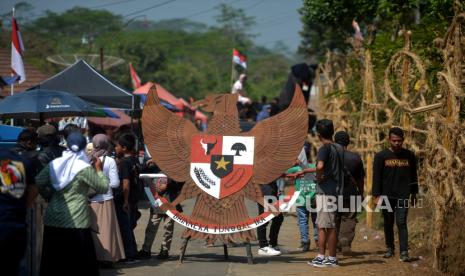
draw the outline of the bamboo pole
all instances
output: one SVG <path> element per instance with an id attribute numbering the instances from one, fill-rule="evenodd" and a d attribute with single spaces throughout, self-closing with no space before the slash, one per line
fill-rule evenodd
<path id="1" fill-rule="evenodd" d="M 235 70 L 234 65 L 234 57 L 232 57 L 231 62 L 231 88 L 234 84 L 234 68 Z"/>
<path id="2" fill-rule="evenodd" d="M 367 170 L 366 175 L 366 192 L 371 193 L 373 185 L 373 164 L 374 152 L 373 154 L 374 146 L 374 134 L 372 129 L 366 129 L 366 131 L 373 135 L 369 135 L 366 140 L 366 145 L 369 151 L 366 154 L 366 166 Z M 370 104 L 373 104 L 373 82 L 371 69 L 371 52 L 368 48 L 365 51 L 365 62 L 364 85 L 364 91 L 367 108 L 370 108 Z M 372 228 L 373 226 L 373 212 L 366 212 L 366 219 L 367 227 Z M 369 209 L 374 209 L 374 202 L 371 198 L 368 203 Z M 364 133 L 365 136 L 369 133 Z"/>
<path id="3" fill-rule="evenodd" d="M 402 101 L 407 102 L 409 98 L 409 76 L 410 62 L 408 56 L 405 56 L 403 60 L 402 71 L 401 87 L 402 91 Z M 412 132 L 410 130 L 410 120 L 408 112 L 402 112 L 401 119 L 402 126 L 404 130 L 408 132 L 407 139 L 411 139 Z M 404 29 L 403 31 L 404 41 L 404 51 L 410 51 L 410 38 L 411 32 Z"/>

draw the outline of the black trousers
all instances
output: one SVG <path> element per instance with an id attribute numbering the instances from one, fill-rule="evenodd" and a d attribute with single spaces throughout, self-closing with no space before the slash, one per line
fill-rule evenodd
<path id="1" fill-rule="evenodd" d="M 268 241 L 266 233 L 268 223 L 263 224 L 257 228 L 257 236 L 260 248 L 270 246 L 274 247 L 278 245 L 278 238 L 280 229 L 284 219 L 283 213 L 281 213 L 272 219 L 270 228 L 269 237 Z M 265 185 L 261 185 L 261 189 L 264 196 L 268 195 L 271 196 L 278 196 L 278 192 L 277 187 L 275 182 Z M 262 205 L 258 204 L 258 213 L 260 214 L 264 213 L 264 209 Z"/>
<path id="2" fill-rule="evenodd" d="M 19 271 L 19 265 L 25 254 L 27 240 L 26 227 L 0 227 L 0 270 L 2 275 L 18 275 Z"/>
<path id="3" fill-rule="evenodd" d="M 407 225 L 408 203 L 408 199 L 391 199 L 390 197 L 389 201 L 392 211 L 389 211 L 384 209 L 382 210 L 384 221 L 384 228 L 386 247 L 394 250 L 394 232 L 393 228 L 394 226 L 394 222 L 396 223 L 398 230 L 400 248 L 400 252 L 408 251 L 408 232 Z"/>

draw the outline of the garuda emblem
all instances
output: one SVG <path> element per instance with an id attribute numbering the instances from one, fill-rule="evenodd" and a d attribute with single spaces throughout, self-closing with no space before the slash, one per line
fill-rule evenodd
<path id="1" fill-rule="evenodd" d="M 156 202 L 173 219 L 187 228 L 183 234 L 183 238 L 208 238 L 212 240 L 219 238 L 225 242 L 232 239 L 246 241 L 255 240 L 255 234 L 252 230 L 273 218 L 276 213 L 266 212 L 256 217 L 250 217 L 245 204 L 245 199 L 264 205 L 264 198 L 259 185 L 272 183 L 294 164 L 306 138 L 308 126 L 307 108 L 300 87 L 296 85 L 294 95 L 290 106 L 279 114 L 259 122 L 248 132 L 241 132 L 237 107 L 237 95 L 229 94 L 209 95 L 197 104 L 202 110 L 213 113 L 208 122 L 208 130 L 203 133 L 198 131 L 192 122 L 173 113 L 161 105 L 154 85 L 150 91 L 142 114 L 142 125 L 144 140 L 153 159 L 166 175 L 178 182 L 184 182 L 180 195 L 172 202 L 162 199 L 157 199 L 148 195 L 152 202 Z M 196 198 L 195 206 L 190 216 L 177 212 L 174 206 L 191 198 Z"/>

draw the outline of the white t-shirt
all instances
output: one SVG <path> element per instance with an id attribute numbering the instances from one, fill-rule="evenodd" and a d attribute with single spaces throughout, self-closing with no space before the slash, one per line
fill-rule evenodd
<path id="1" fill-rule="evenodd" d="M 251 102 L 250 98 L 243 96 L 244 95 L 246 94 L 244 90 L 243 89 L 243 85 L 241 81 L 239 80 L 238 80 L 234 83 L 231 94 L 232 93 L 233 94 L 240 93 L 244 94 L 243 95 L 239 94 L 238 98 L 238 102 L 241 102 L 242 104 L 251 103 Z"/>
<path id="2" fill-rule="evenodd" d="M 115 159 L 111 157 L 107 156 L 106 155 L 103 165 L 103 172 L 105 176 L 109 179 L 109 188 L 106 194 L 98 194 L 94 196 L 94 197 L 89 200 L 92 202 L 101 202 L 113 199 L 112 188 L 116 188 L 119 187 L 120 183 L 120 179 L 119 178 L 117 165 Z M 103 157 L 100 157 L 100 159 L 103 163 Z"/>
<path id="3" fill-rule="evenodd" d="M 241 91 L 243 91 L 243 85 L 241 81 L 239 80 L 237 80 L 233 85 L 232 92 L 230 93 L 234 94 L 239 93 Z"/>

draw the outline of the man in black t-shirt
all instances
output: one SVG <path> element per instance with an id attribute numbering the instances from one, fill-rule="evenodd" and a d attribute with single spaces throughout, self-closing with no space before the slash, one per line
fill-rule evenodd
<path id="1" fill-rule="evenodd" d="M 26 207 L 31 207 L 38 192 L 35 187 L 33 173 L 29 161 L 16 153 L 0 148 L 0 259 L 2 264 L 1 269 L 2 275 L 18 275 L 19 265 L 21 260 L 24 256 L 26 248 L 27 237 L 26 218 Z"/>
<path id="2" fill-rule="evenodd" d="M 363 162 L 359 154 L 347 150 L 347 148 L 350 143 L 350 137 L 348 133 L 344 131 L 338 131 L 334 137 L 335 142 L 344 148 L 343 157 L 344 166 L 347 172 L 344 176 L 343 207 L 346 208 L 358 207 L 354 205 L 351 206 L 350 201 L 355 199 L 356 196 L 363 196 L 364 190 L 364 179 L 365 175 Z M 343 212 L 339 210 L 337 219 L 338 239 L 338 248 L 344 253 L 350 252 L 351 245 L 355 235 L 355 230 L 357 222 L 356 214 L 357 215 L 356 209 L 349 209 L 349 212 Z"/>
<path id="3" fill-rule="evenodd" d="M 337 207 L 337 198 L 339 191 L 341 180 L 342 166 L 339 161 L 338 156 L 343 150 L 341 146 L 333 143 L 334 126 L 332 121 L 327 119 L 322 119 L 317 122 L 316 127 L 317 133 L 320 140 L 323 144 L 318 151 L 316 166 L 317 178 L 316 197 L 317 217 L 316 222 L 318 226 L 318 231 L 319 253 L 309 264 L 318 267 L 331 267 L 338 266 L 338 261 L 336 257 L 337 239 L 336 223 Z M 327 247 L 329 252 L 327 259 L 325 253 Z"/>
<path id="4" fill-rule="evenodd" d="M 408 241 L 407 218 L 409 203 L 409 199 L 414 203 L 418 192 L 417 169 L 417 162 L 413 152 L 402 147 L 404 139 L 404 133 L 402 129 L 395 127 L 389 130 L 389 137 L 390 148 L 377 153 L 374 158 L 373 171 L 373 183 L 372 194 L 375 198 L 376 205 L 382 196 L 386 197 L 392 210 L 383 209 L 384 227 L 385 238 L 387 250 L 384 257 L 389 258 L 394 256 L 394 237 L 393 226 L 395 221 L 398 229 L 400 248 L 400 260 L 405 262 L 409 260 L 408 251 Z"/>

